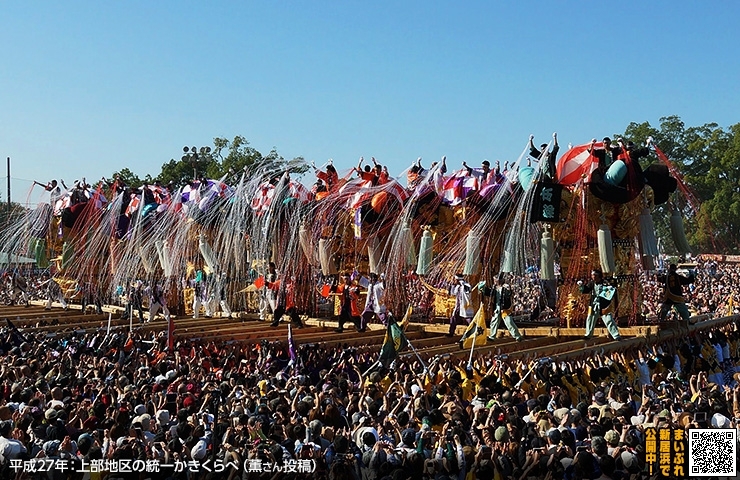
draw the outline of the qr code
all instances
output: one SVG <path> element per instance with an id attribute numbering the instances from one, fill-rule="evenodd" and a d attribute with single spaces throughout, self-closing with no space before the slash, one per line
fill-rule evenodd
<path id="1" fill-rule="evenodd" d="M 689 477 L 716 476 L 737 476 L 737 429 L 689 429 L 688 447 Z"/>

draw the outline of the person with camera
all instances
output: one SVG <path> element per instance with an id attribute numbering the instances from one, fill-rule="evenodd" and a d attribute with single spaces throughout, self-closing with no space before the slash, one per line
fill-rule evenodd
<path id="1" fill-rule="evenodd" d="M 615 340 L 622 340 L 613 315 L 616 311 L 617 297 L 616 288 L 606 283 L 603 277 L 601 270 L 595 269 L 591 273 L 591 282 L 585 284 L 580 279 L 577 283 L 579 289 L 582 294 L 591 294 L 590 302 L 586 322 L 586 329 L 584 339 L 588 340 L 592 337 L 597 318 L 601 318 L 610 335 Z"/>
<path id="2" fill-rule="evenodd" d="M 683 295 L 683 286 L 693 283 L 693 278 L 680 275 L 677 272 L 677 264 L 670 263 L 667 274 L 657 276 L 657 280 L 664 284 L 664 300 L 661 306 L 658 318 L 659 321 L 664 321 L 669 311 L 673 308 L 684 322 L 688 323 L 690 317 L 690 313 L 685 303 L 685 299 Z"/>

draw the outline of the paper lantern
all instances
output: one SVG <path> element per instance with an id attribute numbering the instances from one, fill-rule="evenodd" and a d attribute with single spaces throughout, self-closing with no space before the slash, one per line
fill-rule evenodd
<path id="1" fill-rule="evenodd" d="M 172 270 L 170 261 L 169 248 L 168 244 L 161 240 L 157 240 L 155 243 L 155 248 L 156 248 L 160 264 L 164 273 L 165 277 L 171 276 Z"/>
<path id="2" fill-rule="evenodd" d="M 519 182 L 524 191 L 527 191 L 531 185 L 533 178 L 535 174 L 535 170 L 534 167 L 521 167 L 518 173 Z"/>
<path id="3" fill-rule="evenodd" d="M 74 251 L 71 242 L 64 242 L 62 248 L 62 269 L 64 269 L 68 266 L 74 255 Z"/>
<path id="4" fill-rule="evenodd" d="M 306 225 L 302 224 L 299 229 L 299 243 L 304 254 L 310 263 L 314 263 L 314 257 L 313 252 L 311 246 L 311 234 L 305 226 Z"/>

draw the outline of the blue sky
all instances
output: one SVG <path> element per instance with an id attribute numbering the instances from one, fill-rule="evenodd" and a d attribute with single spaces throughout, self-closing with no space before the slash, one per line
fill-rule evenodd
<path id="1" fill-rule="evenodd" d="M 561 145 L 582 143 L 623 130 L 632 121 L 658 124 L 660 116 L 679 115 L 688 127 L 714 121 L 724 128 L 740 121 L 740 66 L 735 53 L 740 40 L 736 23 L 740 9 L 738 2 L 655 1 L 651 2 L 491 2 L 386 1 L 301 2 L 17 2 L 0 5 L 0 91 L 0 156 L 12 157 L 13 201 L 36 202 L 39 195 L 28 196 L 32 181 L 61 178 L 68 182 L 86 176 L 89 182 L 126 167 L 140 176 L 158 173 L 163 162 L 180 157 L 183 145 L 210 145 L 213 138 L 242 135 L 264 154 L 274 147 L 285 158 L 300 156 L 320 164 L 332 157 L 339 168 L 350 168 L 360 156 L 374 156 L 396 176 L 420 155 L 426 165 L 446 154 L 450 166 L 487 160 L 516 160 L 532 132 L 539 144 L 557 130 Z M 6 201 L 5 180 L 0 195 Z"/>

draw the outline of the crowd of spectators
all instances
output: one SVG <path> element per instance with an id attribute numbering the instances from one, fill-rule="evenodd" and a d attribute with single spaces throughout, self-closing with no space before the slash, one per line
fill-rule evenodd
<path id="1" fill-rule="evenodd" d="M 31 472 L 46 460 L 62 460 L 78 467 L 137 461 L 141 465 L 174 465 L 152 473 L 114 473 L 109 478 L 221 478 L 442 479 L 616 479 L 647 478 L 644 431 L 648 427 L 735 427 L 740 414 L 740 393 L 734 374 L 740 355 L 740 332 L 735 322 L 658 345 L 636 345 L 615 353 L 594 352 L 569 362 L 546 358 L 515 359 L 489 354 L 474 355 L 472 363 L 450 356 L 427 357 L 425 366 L 414 356 L 400 356 L 389 369 L 367 371 L 377 358 L 378 345 L 353 349 L 346 346 L 298 345 L 298 358 L 291 363 L 287 342 L 249 344 L 180 342 L 173 353 L 167 352 L 163 333 L 83 332 L 66 331 L 55 336 L 18 330 L 10 323 L 1 330 L 0 450 L 3 478 L 84 478 L 70 471 Z M 310 472 L 302 473 L 296 465 L 310 465 Z M 215 465 L 228 466 L 222 471 L 212 472 Z"/>
<path id="2" fill-rule="evenodd" d="M 646 478 L 645 428 L 735 427 L 740 415 L 740 391 L 735 373 L 740 357 L 740 328 L 736 322 L 657 345 L 631 345 L 616 353 L 595 352 L 576 360 L 560 361 L 547 358 L 510 359 L 488 353 L 474 356 L 471 364 L 452 356 L 427 357 L 425 366 L 414 356 L 400 356 L 389 369 L 367 370 L 377 360 L 378 346 L 354 347 L 299 344 L 297 361 L 291 362 L 287 342 L 253 344 L 178 342 L 174 352 L 167 352 L 164 332 L 62 331 L 55 335 L 30 331 L 19 332 L 10 321 L 0 332 L 0 478 L 84 478 L 68 469 L 34 473 L 45 460 L 61 460 L 82 469 L 124 461 L 163 465 L 158 473 L 114 472 L 109 478 L 270 478 L 427 479 Z M 699 264 L 687 297 L 699 314 L 727 305 L 740 279 L 738 266 Z M 222 471 L 212 471 L 215 464 L 227 467 Z"/>
<path id="3" fill-rule="evenodd" d="M 687 308 L 695 315 L 723 316 L 729 314 L 740 314 L 740 309 L 736 292 L 740 292 L 740 263 L 718 263 L 712 260 L 696 260 L 681 270 L 686 275 L 691 275 L 693 282 L 684 291 Z M 657 279 L 657 274 L 644 274 L 640 281 L 643 288 L 643 316 L 647 319 L 656 319 L 664 298 L 664 287 Z"/>

